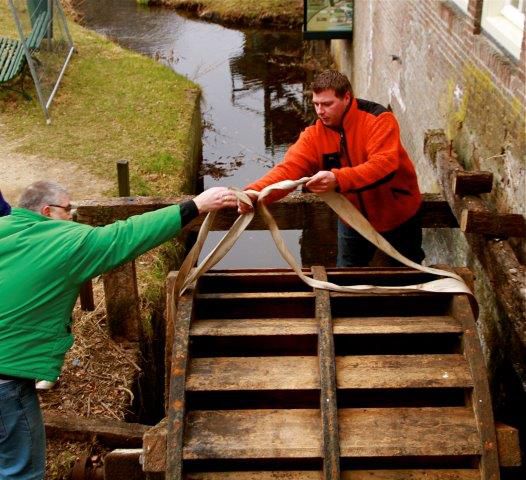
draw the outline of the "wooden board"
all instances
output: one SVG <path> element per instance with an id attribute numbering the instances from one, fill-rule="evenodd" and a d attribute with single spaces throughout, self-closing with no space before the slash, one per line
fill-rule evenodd
<path id="1" fill-rule="evenodd" d="M 408 408 L 340 409 L 339 416 L 341 457 L 433 456 L 444 455 L 480 455 L 481 448 L 476 424 L 472 410 L 462 407 L 441 408 Z M 319 411 L 312 409 L 291 410 L 245 410 L 223 411 L 196 411 L 188 413 L 183 453 L 185 459 L 249 459 L 322 458 L 320 430 L 321 426 Z M 357 436 L 350 432 L 361 432 Z"/>
<path id="2" fill-rule="evenodd" d="M 254 390 L 308 390 L 320 388 L 318 358 L 314 356 L 272 356 L 268 357 L 231 357 L 193 358 L 191 362 L 186 387 L 188 391 L 231 391 Z M 337 388 L 344 389 L 369 388 L 403 388 L 470 387 L 472 383 L 467 363 L 462 355 L 453 354 L 449 355 L 375 355 L 336 357 L 336 370 Z"/>
<path id="3" fill-rule="evenodd" d="M 44 412 L 44 422 L 47 438 L 69 439 L 79 441 L 91 441 L 95 438 L 102 444 L 114 447 L 137 447 L 141 445 L 143 436 L 149 427 L 143 424 L 131 423 L 110 419 L 73 417 L 58 413 L 48 412 Z"/>
<path id="4" fill-rule="evenodd" d="M 341 471 L 341 480 L 480 480 L 480 471 L 473 469 L 467 469 L 411 470 L 402 469 L 398 470 L 367 470 Z M 323 480 L 322 472 L 308 471 L 274 471 L 270 472 L 244 471 L 237 471 L 235 472 L 196 472 L 188 473 L 185 479 L 188 480 Z"/>
<path id="5" fill-rule="evenodd" d="M 255 336 L 278 335 L 315 335 L 317 331 L 317 321 L 313 318 L 264 318 L 226 319 L 215 319 L 197 320 L 191 325 L 190 336 Z M 400 334 L 437 333 L 462 333 L 459 321 L 449 316 L 424 316 L 411 317 L 337 317 L 333 319 L 333 326 L 334 334 Z"/>
<path id="6" fill-rule="evenodd" d="M 76 203 L 79 222 L 95 225 L 105 225 L 135 215 L 191 200 L 193 196 L 185 195 L 176 197 L 164 198 L 149 197 L 113 198 L 102 198 L 94 200 L 83 200 Z M 319 225 L 325 225 L 334 215 L 327 205 L 315 194 L 305 194 L 298 192 L 293 192 L 283 199 L 273 204 L 271 210 L 280 228 L 291 229 L 302 229 L 308 222 L 311 217 L 315 217 Z M 455 219 L 446 200 L 439 194 L 422 194 L 422 223 L 425 228 L 458 227 Z M 214 225 L 214 229 L 221 230 L 227 230 L 237 216 L 237 212 L 233 209 L 226 209 L 218 212 Z M 267 229 L 260 215 L 256 215 L 253 221 L 248 228 L 255 230 Z M 197 229 L 205 217 L 201 216 L 192 223 L 192 228 Z"/>
<path id="7" fill-rule="evenodd" d="M 376 470 L 372 471 L 356 470 L 350 472 L 343 470 L 342 475 L 342 480 L 348 479 L 352 476 L 352 480 L 356 478 L 388 480 L 469 480 L 481 478 L 478 469 L 450 469 L 446 468 L 438 470 L 423 469 L 407 470 L 401 469 L 393 470 Z M 322 479 L 322 472 L 308 471 L 253 471 L 245 472 L 231 471 L 229 472 L 208 472 L 190 473 L 184 478 L 196 480 L 271 480 Z M 144 457 L 143 467 L 146 472 L 164 472 L 166 467 L 166 418 L 156 426 L 147 431 L 144 437 L 145 441 L 143 453 Z M 496 426 L 499 456 L 502 466 L 520 466 L 520 451 L 518 447 L 518 433 L 517 429 L 497 422 Z"/>

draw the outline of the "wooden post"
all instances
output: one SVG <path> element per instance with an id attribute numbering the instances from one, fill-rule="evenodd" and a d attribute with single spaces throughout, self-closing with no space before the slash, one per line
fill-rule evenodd
<path id="1" fill-rule="evenodd" d="M 130 341 L 138 341 L 140 336 L 140 323 L 139 298 L 135 262 L 131 261 L 103 275 L 103 280 L 109 330 L 112 338 Z M 117 162 L 117 167 L 119 194 L 122 198 L 130 196 L 129 173 L 129 166 L 127 160 L 121 160 Z"/>
<path id="2" fill-rule="evenodd" d="M 120 341 L 138 341 L 140 328 L 139 305 L 137 281 L 135 266 L 135 262 L 128 262 L 102 275 L 104 288 L 109 332 L 113 339 Z"/>
<path id="3" fill-rule="evenodd" d="M 95 309 L 93 292 L 92 281 L 88 280 L 81 286 L 80 293 L 80 300 L 81 310 L 86 311 L 92 311 Z"/>
<path id="4" fill-rule="evenodd" d="M 118 160 L 117 163 L 117 171 L 118 179 L 119 197 L 126 197 L 130 196 L 129 168 L 129 162 L 126 160 Z"/>

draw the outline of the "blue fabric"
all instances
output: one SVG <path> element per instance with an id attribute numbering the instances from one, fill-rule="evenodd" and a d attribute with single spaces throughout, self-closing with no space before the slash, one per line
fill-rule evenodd
<path id="1" fill-rule="evenodd" d="M 43 480 L 45 472 L 45 430 L 34 381 L 30 380 L 15 380 L 0 384 L 0 480 Z"/>
<path id="2" fill-rule="evenodd" d="M 368 265 L 377 249 L 374 245 L 364 238 L 357 232 L 340 220 L 338 220 L 338 244 L 337 267 L 363 267 Z M 422 233 L 420 216 L 417 214 L 396 229 L 387 232 L 383 232 L 382 235 L 398 252 L 417 263 L 421 263 L 426 256 L 421 246 L 422 242 Z M 401 264 L 393 259 L 392 266 Z"/>
<path id="3" fill-rule="evenodd" d="M 0 217 L 2 216 L 9 215 L 11 211 L 11 207 L 10 207 L 9 203 L 7 203 L 3 197 L 1 191 L 0 194 Z"/>

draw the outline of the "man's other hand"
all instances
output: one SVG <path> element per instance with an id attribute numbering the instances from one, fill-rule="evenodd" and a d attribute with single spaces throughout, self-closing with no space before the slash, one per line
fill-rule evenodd
<path id="1" fill-rule="evenodd" d="M 225 187 L 213 187 L 206 190 L 193 199 L 200 213 L 208 212 L 230 207 L 233 208 L 237 206 L 237 199 L 234 192 Z"/>
<path id="2" fill-rule="evenodd" d="M 237 205 L 239 214 L 245 214 L 249 213 L 253 211 L 254 207 L 249 205 L 245 203 L 240 200 L 238 200 Z M 245 192 L 250 199 L 251 199 L 253 204 L 257 201 L 257 196 L 253 193 Z"/>
<path id="3" fill-rule="evenodd" d="M 314 193 L 322 193 L 332 191 L 334 191 L 338 185 L 335 175 L 330 171 L 320 171 L 313 176 L 311 178 L 305 185 L 308 190 Z"/>

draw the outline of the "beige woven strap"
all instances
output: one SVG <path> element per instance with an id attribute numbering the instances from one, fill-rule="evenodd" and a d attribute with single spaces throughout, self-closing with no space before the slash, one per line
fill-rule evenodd
<path id="1" fill-rule="evenodd" d="M 363 215 L 341 194 L 334 192 L 327 192 L 319 195 L 337 214 L 344 221 L 382 251 L 406 266 L 444 278 L 419 284 L 400 286 L 355 285 L 343 286 L 329 282 L 316 280 L 305 275 L 288 249 L 281 235 L 278 227 L 263 200 L 271 192 L 275 190 L 291 190 L 307 182 L 311 178 L 305 177 L 295 181 L 289 180 L 282 181 L 266 187 L 260 192 L 248 191 L 257 195 L 257 207 L 262 215 L 270 231 L 276 245 L 283 258 L 303 281 L 313 288 L 349 293 L 366 291 L 379 293 L 388 290 L 392 292 L 423 291 L 429 292 L 462 293 L 468 294 L 474 300 L 473 294 L 461 277 L 451 272 L 439 269 L 422 266 L 406 258 L 395 249 L 374 229 Z M 210 253 L 193 271 L 192 267 L 196 262 L 214 218 L 214 214 L 209 214 L 201 226 L 196 243 L 184 260 L 175 283 L 176 298 L 184 293 L 189 286 L 224 257 L 251 221 L 254 215 L 253 211 L 244 215 L 239 216 L 231 228 Z M 245 192 L 236 189 L 232 189 L 240 201 L 252 205 L 251 200 Z"/>

